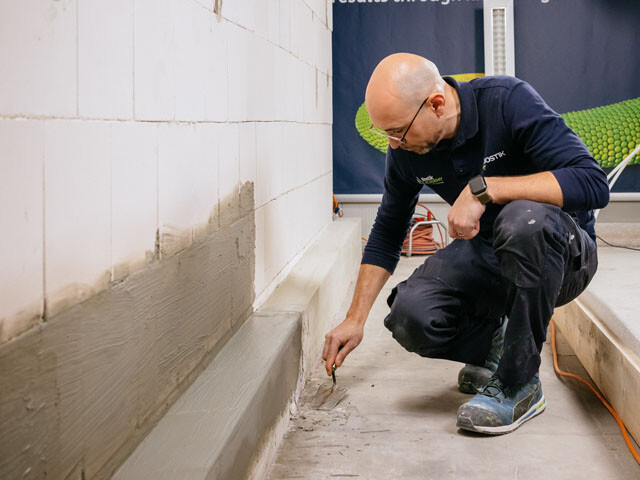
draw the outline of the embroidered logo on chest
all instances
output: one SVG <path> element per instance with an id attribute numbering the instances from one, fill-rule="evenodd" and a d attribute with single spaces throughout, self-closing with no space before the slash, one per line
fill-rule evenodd
<path id="1" fill-rule="evenodd" d="M 487 165 L 497 160 L 498 159 L 505 157 L 506 155 L 505 150 L 498 152 L 484 158 L 483 161 L 483 170 L 486 170 Z"/>
<path id="2" fill-rule="evenodd" d="M 432 176 L 428 176 L 426 177 L 416 177 L 417 184 L 418 183 L 424 185 L 431 185 L 440 184 L 444 183 L 443 178 L 444 177 L 439 177 L 435 178 Z"/>

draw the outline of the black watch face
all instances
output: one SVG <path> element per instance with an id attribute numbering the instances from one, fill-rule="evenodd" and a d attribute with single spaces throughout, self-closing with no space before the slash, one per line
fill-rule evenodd
<path id="1" fill-rule="evenodd" d="M 469 183 L 470 189 L 473 194 L 477 194 L 480 193 L 486 189 L 486 184 L 482 176 L 477 176 L 473 178 L 469 181 Z"/>

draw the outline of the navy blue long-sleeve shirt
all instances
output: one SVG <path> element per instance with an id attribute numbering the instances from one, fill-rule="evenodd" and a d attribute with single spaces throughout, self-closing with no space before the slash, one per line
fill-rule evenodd
<path id="1" fill-rule="evenodd" d="M 585 145 L 556 112 L 552 110 L 529 84 L 513 77 L 497 76 L 474 79 L 470 82 L 459 82 L 447 76 L 444 80 L 457 90 L 460 103 L 460 122 L 455 138 L 441 141 L 430 153 L 422 155 L 400 149 L 387 149 L 383 197 L 361 263 L 377 265 L 393 273 L 399 259 L 401 249 L 422 187 L 428 185 L 451 206 L 472 177 L 481 174 L 485 176 L 521 176 L 550 170 L 558 181 L 563 195 L 563 209 L 571 214 L 595 241 L 593 209 L 605 207 L 610 199 L 606 176 Z M 480 220 L 480 234 L 491 234 L 495 219 L 503 206 L 490 202 Z"/>

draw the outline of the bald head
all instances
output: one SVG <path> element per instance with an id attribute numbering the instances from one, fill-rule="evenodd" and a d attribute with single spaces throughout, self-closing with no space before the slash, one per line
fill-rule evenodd
<path id="1" fill-rule="evenodd" d="M 435 92 L 444 93 L 445 83 L 435 65 L 430 61 L 420 56 L 406 53 L 397 53 L 384 58 L 376 67 L 372 74 L 366 90 L 365 99 L 368 112 L 376 125 L 383 126 L 400 120 L 419 105 L 426 97 Z"/>

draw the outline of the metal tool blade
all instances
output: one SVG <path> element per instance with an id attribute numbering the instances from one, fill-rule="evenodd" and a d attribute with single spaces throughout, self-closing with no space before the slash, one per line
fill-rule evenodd
<path id="1" fill-rule="evenodd" d="M 330 385 L 325 384 L 319 386 L 315 394 L 311 403 L 312 408 L 319 410 L 327 411 L 331 410 L 340 402 L 347 392 L 347 388 L 336 385 L 335 366 L 332 366 L 332 384 Z"/>
<path id="2" fill-rule="evenodd" d="M 312 402 L 312 408 L 327 411 L 332 410 L 342 399 L 345 395 L 347 391 L 345 387 L 341 387 L 330 385 L 322 385 L 319 386 Z"/>

